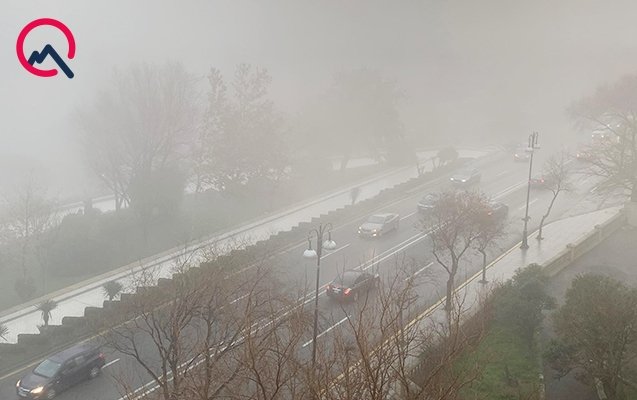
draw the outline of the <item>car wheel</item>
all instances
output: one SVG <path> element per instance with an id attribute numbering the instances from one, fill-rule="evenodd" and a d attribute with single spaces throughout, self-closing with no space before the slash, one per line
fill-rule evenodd
<path id="1" fill-rule="evenodd" d="M 89 379 L 93 379 L 99 376 L 101 371 L 101 368 L 97 366 L 94 366 L 89 372 Z"/>
<path id="2" fill-rule="evenodd" d="M 49 389 L 47 392 L 46 397 L 47 399 L 51 399 L 55 398 L 56 394 L 56 393 L 55 389 Z"/>

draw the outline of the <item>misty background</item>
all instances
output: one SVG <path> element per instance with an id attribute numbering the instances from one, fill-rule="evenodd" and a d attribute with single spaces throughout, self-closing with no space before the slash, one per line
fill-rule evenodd
<path id="1" fill-rule="evenodd" d="M 83 1 L 12 1 L 4 2 L 0 18 L 0 190 L 7 190 L 31 170 L 61 199 L 78 199 L 108 192 L 98 186 L 82 155 L 74 113 L 84 104 L 94 102 L 96 91 L 108 88 L 114 67 L 125 68 L 140 62 L 161 63 L 168 60 L 181 62 L 188 71 L 203 78 L 213 66 L 230 75 L 235 65 L 245 63 L 267 68 L 272 77 L 271 96 L 277 107 L 289 116 L 297 113 L 327 86 L 335 72 L 353 68 L 370 68 L 395 81 L 404 94 L 400 109 L 406 135 L 426 143 L 501 143 L 525 138 L 532 130 L 540 131 L 544 140 L 573 141 L 573 129 L 564 108 L 598 86 L 634 70 L 637 57 L 634 41 L 637 29 L 633 21 L 637 5 L 627 1 L 609 3 L 600 1 L 518 2 L 489 0 L 480 2 L 403 1 L 399 2 L 371 1 L 184 1 L 87 2 Z M 75 34 L 78 54 L 68 63 L 77 76 L 71 81 L 62 76 L 42 80 L 23 71 L 15 55 L 15 41 L 24 24 L 42 16 L 62 20 Z M 60 33 L 43 28 L 33 33 L 25 46 L 27 52 L 41 48 L 40 40 L 48 40 L 62 53 L 67 48 Z"/>

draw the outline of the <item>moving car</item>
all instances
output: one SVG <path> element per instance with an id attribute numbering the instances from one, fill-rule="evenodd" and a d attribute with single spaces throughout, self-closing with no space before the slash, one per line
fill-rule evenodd
<path id="1" fill-rule="evenodd" d="M 545 176 L 541 176 L 537 177 L 531 178 L 530 183 L 531 187 L 534 188 L 546 189 L 550 188 L 553 184 L 553 180 L 549 177 Z"/>
<path id="2" fill-rule="evenodd" d="M 420 200 L 417 206 L 418 210 L 421 214 L 426 214 L 432 211 L 435 205 L 438 197 L 433 194 L 427 194 Z"/>
<path id="3" fill-rule="evenodd" d="M 468 169 L 461 171 L 451 177 L 450 180 L 453 184 L 460 186 L 467 186 L 479 182 L 481 178 L 481 174 L 479 173 L 477 169 Z"/>
<path id="4" fill-rule="evenodd" d="M 519 162 L 524 162 L 530 160 L 531 154 L 531 149 L 527 147 L 518 147 L 515 151 L 513 157 L 514 161 Z"/>
<path id="5" fill-rule="evenodd" d="M 358 229 L 358 234 L 363 237 L 378 237 L 390 231 L 399 229 L 400 216 L 395 213 L 384 213 L 382 214 L 376 214 L 369 217 Z"/>
<path id="6" fill-rule="evenodd" d="M 493 202 L 489 204 L 489 210 L 487 211 L 487 215 L 494 218 L 503 220 L 507 218 L 509 210 L 509 208 L 506 204 L 498 202 Z"/>
<path id="7" fill-rule="evenodd" d="M 352 300 L 357 298 L 362 293 L 366 293 L 370 290 L 376 287 L 379 280 L 379 275 L 374 275 L 364 271 L 354 270 L 348 270 L 328 284 L 326 291 L 328 297 L 338 300 Z"/>
<path id="8" fill-rule="evenodd" d="M 87 379 L 92 379 L 98 376 L 105 363 L 105 357 L 98 347 L 87 344 L 80 344 L 60 352 L 46 359 L 19 380 L 16 384 L 16 391 L 19 398 L 36 399 L 52 399 L 61 392 Z"/>
<path id="9" fill-rule="evenodd" d="M 575 156 L 578 161 L 587 162 L 593 161 L 594 160 L 594 156 L 590 148 L 580 147 L 577 151 Z"/>

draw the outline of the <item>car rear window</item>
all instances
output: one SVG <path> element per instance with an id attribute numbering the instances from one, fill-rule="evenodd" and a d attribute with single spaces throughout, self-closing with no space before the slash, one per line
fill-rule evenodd
<path id="1" fill-rule="evenodd" d="M 48 378 L 55 376 L 59 369 L 62 364 L 46 359 L 41 363 L 34 369 L 34 373 L 41 376 Z"/>
<path id="2" fill-rule="evenodd" d="M 384 223 L 385 219 L 384 217 L 378 216 L 372 216 L 368 218 L 368 221 L 369 223 L 380 224 Z"/>

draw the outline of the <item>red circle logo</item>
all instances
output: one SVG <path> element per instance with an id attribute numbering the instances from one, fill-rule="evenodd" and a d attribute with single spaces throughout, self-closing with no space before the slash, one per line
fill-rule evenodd
<path id="1" fill-rule="evenodd" d="M 75 55 L 76 47 L 74 36 L 68 27 L 60 21 L 50 18 L 41 18 L 33 21 L 26 25 L 21 31 L 18 37 L 16 45 L 16 50 L 18 58 L 22 66 L 28 71 L 36 76 L 45 77 L 51 77 L 57 75 L 57 69 L 51 69 L 45 70 L 34 67 L 33 64 L 42 62 L 46 56 L 51 55 L 57 63 L 70 78 L 74 75 L 51 46 L 47 45 L 42 52 L 34 51 L 28 60 L 24 53 L 24 42 L 28 34 L 34 29 L 40 26 L 47 25 L 52 26 L 64 33 L 68 43 L 68 51 L 67 55 L 68 59 L 73 59 Z"/>

